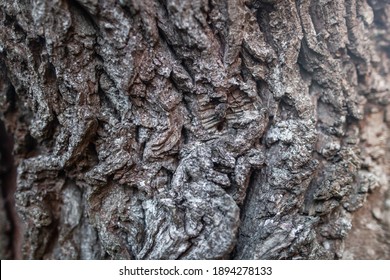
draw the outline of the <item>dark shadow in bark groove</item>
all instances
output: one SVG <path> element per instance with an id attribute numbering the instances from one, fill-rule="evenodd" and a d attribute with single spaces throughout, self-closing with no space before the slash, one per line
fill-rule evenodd
<path id="1" fill-rule="evenodd" d="M 12 258 L 17 259 L 22 259 L 21 252 L 21 230 L 20 225 L 19 218 L 16 211 L 15 204 L 14 196 L 16 189 L 16 168 L 14 163 L 14 159 L 12 154 L 13 146 L 13 140 L 12 136 L 7 133 L 2 121 L 0 121 L 0 146 L 1 162 L 0 166 L 4 168 L 4 170 L 0 170 L 0 179 L 2 186 L 1 194 L 4 198 L 6 214 L 11 226 L 9 234 L 11 242 L 10 245 L 10 250 L 12 253 Z"/>

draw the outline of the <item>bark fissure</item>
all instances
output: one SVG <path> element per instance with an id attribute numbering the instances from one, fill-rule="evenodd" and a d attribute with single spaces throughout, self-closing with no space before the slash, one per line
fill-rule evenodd
<path id="1" fill-rule="evenodd" d="M 1 234 L 2 238 L 0 252 L 0 257 L 5 259 L 20 259 L 21 257 L 20 251 L 21 241 L 21 233 L 20 224 L 15 207 L 14 194 L 16 190 L 16 171 L 12 154 L 11 154 L 13 146 L 13 140 L 6 131 L 3 122 L 0 120 L 0 171 L 1 201 L 1 220 L 2 218 Z"/>

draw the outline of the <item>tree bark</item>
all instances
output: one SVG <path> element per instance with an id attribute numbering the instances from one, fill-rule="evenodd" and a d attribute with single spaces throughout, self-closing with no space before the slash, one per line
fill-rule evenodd
<path id="1" fill-rule="evenodd" d="M 194 1 L 168 0 L 76 0 L 2 0 L 0 4 L 0 116 L 5 128 L 1 135 L 3 167 L 7 166 L 0 181 L 3 195 L 0 199 L 0 257 L 35 259 L 379 259 L 390 259 L 390 192 L 389 188 L 390 116 L 390 0 L 263 0 L 198 0 Z M 4 199 L 14 192 L 17 203 L 3 203 Z M 20 231 L 23 235 L 21 255 L 19 249 Z"/>

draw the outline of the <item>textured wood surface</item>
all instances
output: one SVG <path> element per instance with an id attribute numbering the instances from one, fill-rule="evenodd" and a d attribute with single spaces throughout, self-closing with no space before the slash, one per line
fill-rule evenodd
<path id="1" fill-rule="evenodd" d="M 148 0 L 144 1 L 52 0 L 2 0 L 0 4 L 0 117 L 8 132 L 14 137 L 13 154 L 17 172 L 16 209 L 24 227 L 23 258 L 34 259 L 295 259 L 390 258 L 389 126 L 390 122 L 390 0 L 285 0 L 251 1 L 237 0 L 215 1 Z"/>

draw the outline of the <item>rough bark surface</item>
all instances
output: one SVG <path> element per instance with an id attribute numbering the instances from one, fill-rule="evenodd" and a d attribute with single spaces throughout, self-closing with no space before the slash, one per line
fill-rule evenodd
<path id="1" fill-rule="evenodd" d="M 23 258 L 36 259 L 288 259 L 390 258 L 389 126 L 390 122 L 390 1 L 386 0 L 270 0 L 266 1 L 234 0 L 147 0 L 143 1 L 83 0 L 2 0 L 0 19 L 0 116 L 8 133 L 14 136 L 13 153 L 17 179 L 16 206 L 24 227 Z M 17 219 L 0 199 L 0 254 L 1 258 L 13 256 L 9 244 L 17 232 Z M 12 188 L 11 176 L 3 177 L 1 187 Z"/>

